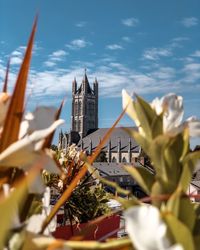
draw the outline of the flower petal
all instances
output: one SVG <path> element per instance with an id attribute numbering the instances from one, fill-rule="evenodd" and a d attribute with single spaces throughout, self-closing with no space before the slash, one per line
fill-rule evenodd
<path id="1" fill-rule="evenodd" d="M 20 137 L 18 138 L 22 138 L 25 134 L 30 134 L 37 130 L 41 130 L 45 129 L 51 125 L 55 120 L 57 109 L 53 107 L 46 107 L 42 106 L 37 108 L 36 109 L 33 113 L 28 113 L 23 121 L 21 125 L 20 132 Z"/>
<path id="2" fill-rule="evenodd" d="M 128 94 L 124 88 L 122 91 L 122 108 L 127 110 L 126 111 L 126 112 L 130 117 L 131 118 L 135 121 L 136 125 L 139 126 L 140 124 L 138 120 L 136 112 L 134 108 L 133 103 L 134 101 L 133 100 Z"/>
<path id="3" fill-rule="evenodd" d="M 143 205 L 141 206 L 136 206 L 128 209 L 125 212 L 126 229 L 132 241 L 135 248 L 139 250 L 163 250 L 170 249 L 171 245 L 169 241 L 166 236 L 167 228 L 166 224 L 161 220 L 159 211 L 157 208 L 150 205 Z"/>
<path id="4" fill-rule="evenodd" d="M 183 117 L 184 112 L 183 109 L 183 98 L 180 96 L 176 96 L 175 94 L 171 93 L 165 96 L 161 99 L 162 105 L 164 111 L 163 120 L 163 126 L 164 132 L 173 132 L 173 129 L 177 127 L 181 124 Z"/>
<path id="5" fill-rule="evenodd" d="M 56 127 L 63 123 L 63 120 L 59 120 L 55 122 L 49 127 L 49 128 L 35 132 L 29 136 L 26 136 L 25 138 L 18 141 L 12 144 L 5 150 L 0 154 L 0 166 L 13 167 L 21 167 L 32 164 L 37 161 L 41 159 L 41 157 L 44 157 L 43 153 L 38 151 L 42 148 L 43 142 L 42 138 L 43 139 L 56 129 Z M 49 161 L 49 156 L 48 159 L 45 155 L 47 161 Z M 50 168 L 52 168 L 52 165 L 49 165 Z"/>

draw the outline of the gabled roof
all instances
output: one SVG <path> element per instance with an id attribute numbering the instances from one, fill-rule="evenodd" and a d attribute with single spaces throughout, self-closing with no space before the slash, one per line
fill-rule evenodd
<path id="1" fill-rule="evenodd" d="M 131 144 L 131 151 L 134 152 L 138 152 L 140 151 L 140 147 L 139 146 L 133 138 L 122 128 L 119 127 L 114 129 L 109 139 L 106 144 L 102 149 L 102 151 L 107 151 L 107 147 L 109 142 L 110 143 L 111 149 L 111 151 L 115 152 L 118 148 L 118 141 L 120 141 L 121 145 L 121 152 L 127 152 L 129 148 L 129 141 Z M 83 150 L 87 150 L 90 148 L 90 144 L 92 141 L 92 150 L 94 150 L 107 132 L 109 128 L 100 128 L 95 131 L 96 132 L 91 133 L 82 139 L 78 144 L 79 148 L 80 146 L 81 148 L 83 143 Z M 137 129 L 132 127 L 131 127 L 128 129 Z"/>

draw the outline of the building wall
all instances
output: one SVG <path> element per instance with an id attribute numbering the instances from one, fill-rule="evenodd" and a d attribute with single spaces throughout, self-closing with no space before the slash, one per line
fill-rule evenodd
<path id="1" fill-rule="evenodd" d="M 77 131 L 80 135 L 82 139 L 87 134 L 89 130 L 97 129 L 98 127 L 98 83 L 96 79 L 93 85 L 93 89 L 92 90 L 90 86 L 85 73 L 85 75 L 83 81 L 80 87 L 77 90 L 77 85 L 76 81 L 73 82 L 72 87 L 72 110 L 71 123 L 71 127 L 72 131 Z"/>

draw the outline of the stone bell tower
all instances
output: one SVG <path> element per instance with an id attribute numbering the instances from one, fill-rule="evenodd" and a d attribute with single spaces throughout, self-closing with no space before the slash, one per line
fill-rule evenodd
<path id="1" fill-rule="evenodd" d="M 71 126 L 71 130 L 74 131 L 79 132 L 81 138 L 85 137 L 88 133 L 97 129 L 98 129 L 98 83 L 96 78 L 93 84 L 93 88 L 91 88 L 87 77 L 86 70 L 81 84 L 79 88 L 78 89 L 77 83 L 75 78 L 72 84 L 72 105 Z"/>

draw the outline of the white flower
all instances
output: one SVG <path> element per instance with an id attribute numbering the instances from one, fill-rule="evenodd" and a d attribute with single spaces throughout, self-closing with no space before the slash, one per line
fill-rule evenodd
<path id="1" fill-rule="evenodd" d="M 12 144 L 5 150 L 0 154 L 0 166 L 11 167 L 20 167 L 27 171 L 28 171 L 30 167 L 39 162 L 43 163 L 42 167 L 50 172 L 60 173 L 55 162 L 51 156 L 50 152 L 42 150 L 42 146 L 45 138 L 55 130 L 59 125 L 63 123 L 63 120 L 57 120 L 48 128 L 33 132 L 31 135 L 28 135 L 22 139 Z M 32 193 L 42 193 L 44 188 L 42 180 L 41 175 L 37 175 L 33 183 L 30 184 L 29 191 Z"/>
<path id="2" fill-rule="evenodd" d="M 200 122 L 197 118 L 191 117 L 184 122 L 182 122 L 183 117 L 184 113 L 183 104 L 183 98 L 172 93 L 171 93 L 164 96 L 160 99 L 156 98 L 152 101 L 151 106 L 155 111 L 157 115 L 163 114 L 163 133 L 166 133 L 172 136 L 174 136 L 182 132 L 185 127 L 189 128 L 189 130 L 190 136 L 194 137 L 196 136 L 200 137 Z M 141 127 L 140 121 L 138 120 L 137 113 L 133 105 L 133 101 L 132 99 L 124 89 L 122 93 L 123 108 L 127 108 L 126 112 L 135 122 L 138 128 L 141 135 L 145 136 L 145 133 Z"/>
<path id="3" fill-rule="evenodd" d="M 126 113 L 130 116 L 131 119 L 135 121 L 135 123 L 139 130 L 140 134 L 144 136 L 145 134 L 141 126 L 139 119 L 138 119 L 136 111 L 133 105 L 133 101 L 131 97 L 130 97 L 126 91 L 126 90 L 123 89 L 122 92 L 122 106 L 123 110 L 126 109 Z"/>
<path id="4" fill-rule="evenodd" d="M 24 119 L 21 124 L 20 129 L 20 133 L 19 138 L 22 138 L 24 135 L 33 133 L 33 132 L 38 130 L 42 130 L 50 126 L 54 122 L 56 117 L 57 109 L 53 107 L 49 107 L 41 106 L 42 107 L 37 107 L 35 111 L 32 113 L 30 113 L 30 112 L 25 115 Z"/>
<path id="5" fill-rule="evenodd" d="M 166 235 L 167 227 L 160 217 L 159 209 L 150 205 L 142 205 L 138 206 L 132 207 L 125 211 L 124 213 L 126 225 L 126 229 L 132 242 L 134 247 L 138 250 L 183 250 L 182 246 L 178 245 L 172 246 Z"/>
<path id="6" fill-rule="evenodd" d="M 183 107 L 183 98 L 172 93 L 170 93 L 161 98 L 162 99 L 155 98 L 151 104 L 152 108 L 156 111 L 157 115 L 159 115 L 163 112 L 163 132 L 166 133 L 173 134 L 171 135 L 176 134 L 182 131 L 182 129 L 183 129 L 181 125 L 183 117 L 184 112 Z"/>
<path id="7" fill-rule="evenodd" d="M 43 202 L 43 206 L 42 213 L 40 214 L 32 215 L 28 220 L 27 225 L 26 227 L 27 231 L 34 233 L 38 233 L 41 231 L 42 225 L 45 219 L 50 213 L 51 209 L 50 202 L 50 188 L 48 187 L 46 187 L 42 201 Z M 49 235 L 56 230 L 56 217 L 54 217 L 54 218 L 49 224 L 47 228 L 45 229 L 44 234 L 45 235 Z"/>
<path id="8" fill-rule="evenodd" d="M 190 136 L 194 137 L 198 136 L 199 138 L 200 134 L 200 122 L 197 118 L 193 117 L 188 118 L 185 122 L 182 122 L 184 112 L 183 107 L 183 98 L 172 93 L 171 93 L 167 95 L 166 95 L 160 99 L 157 98 L 153 100 L 152 104 L 151 102 L 152 109 L 153 107 L 158 115 L 162 113 L 163 113 L 163 132 L 172 135 L 172 136 L 177 134 L 183 131 L 184 128 L 188 127 L 189 129 Z"/>

